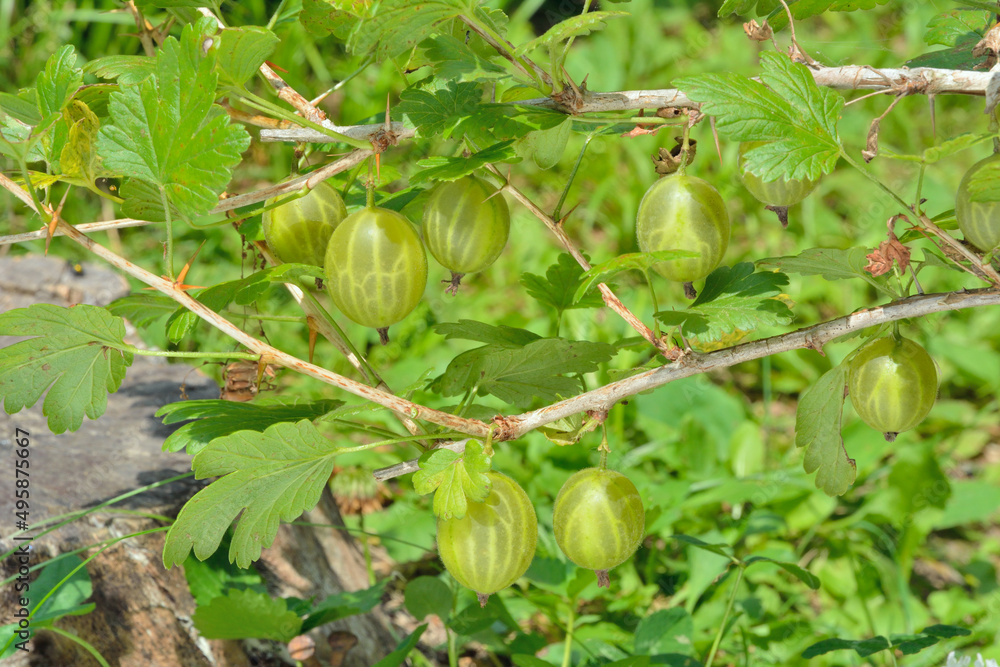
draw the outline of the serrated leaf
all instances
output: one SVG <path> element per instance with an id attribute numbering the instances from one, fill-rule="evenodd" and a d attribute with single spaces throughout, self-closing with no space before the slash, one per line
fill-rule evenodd
<path id="1" fill-rule="evenodd" d="M 828 371 L 802 393 L 796 410 L 795 441 L 797 447 L 805 447 L 803 466 L 807 475 L 816 472 L 816 486 L 831 496 L 843 495 L 856 480 L 856 465 L 846 452 L 841 435 L 841 429 L 844 394 L 848 373 L 846 365 L 841 364 Z"/>
<path id="2" fill-rule="evenodd" d="M 426 41 L 426 56 L 433 62 L 437 76 L 444 80 L 464 82 L 474 82 L 495 81 L 509 77 L 504 67 L 482 56 L 463 42 L 450 35 L 440 35 Z"/>
<path id="3" fill-rule="evenodd" d="M 792 313 L 786 302 L 776 298 L 783 293 L 782 288 L 788 284 L 788 277 L 782 273 L 770 272 L 754 273 L 753 263 L 743 262 L 731 268 L 723 266 L 716 269 L 707 277 L 705 285 L 695 301 L 685 311 L 662 311 L 655 314 L 656 318 L 667 326 L 681 325 L 685 334 L 696 336 L 701 343 L 713 342 L 732 332 L 749 332 L 761 327 L 788 324 L 792 318 Z"/>
<path id="4" fill-rule="evenodd" d="M 223 29 L 217 37 L 219 41 L 217 57 L 217 65 L 219 72 L 220 85 L 241 88 L 257 71 L 274 50 L 280 40 L 275 34 L 265 27 L 249 25 L 236 28 Z"/>
<path id="5" fill-rule="evenodd" d="M 571 309 L 603 307 L 604 301 L 599 292 L 593 288 L 585 293 L 578 301 L 575 297 L 583 280 L 584 272 L 582 267 L 569 253 L 561 253 L 556 263 L 548 268 L 544 277 L 529 273 L 522 274 L 520 281 L 530 296 L 543 305 L 551 308 L 558 313 Z"/>
<path id="6" fill-rule="evenodd" d="M 121 85 L 134 85 L 154 74 L 156 70 L 156 59 L 145 56 L 123 55 L 101 57 L 87 62 L 83 68 L 83 72 L 105 79 L 114 79 Z"/>
<path id="7" fill-rule="evenodd" d="M 341 40 L 346 41 L 368 15 L 370 10 L 371 2 L 358 3 L 353 0 L 303 0 L 299 19 L 302 24 L 309 32 L 319 36 L 334 35 Z"/>
<path id="8" fill-rule="evenodd" d="M 136 219 L 158 222 L 165 222 L 167 219 L 163 202 L 157 185 L 140 180 L 126 177 L 119 189 L 119 194 L 124 201 L 122 208 L 123 214 Z M 170 220 L 178 220 L 183 217 L 181 211 L 172 201 L 168 200 L 167 204 L 170 209 Z"/>
<path id="9" fill-rule="evenodd" d="M 767 181 L 779 179 L 816 179 L 834 169 L 840 153 L 837 123 L 844 100 L 833 91 L 818 87 L 808 67 L 791 61 L 787 56 L 770 52 L 761 53 L 762 71 L 759 82 L 732 73 L 703 75 L 679 79 L 674 83 L 692 99 L 703 103 L 703 111 L 716 117 L 716 124 L 720 133 L 735 140 L 766 142 L 745 154 L 745 168 Z"/>
<path id="10" fill-rule="evenodd" d="M 513 140 L 508 140 L 489 147 L 468 157 L 446 157 L 438 156 L 422 159 L 416 163 L 422 169 L 411 176 L 409 180 L 411 184 L 418 184 L 429 180 L 440 181 L 452 181 L 472 173 L 488 164 L 499 162 L 516 163 L 520 160 L 513 148 Z"/>
<path id="11" fill-rule="evenodd" d="M 314 628 L 334 621 L 369 612 L 380 604 L 387 586 L 391 579 L 387 578 L 366 589 L 359 591 L 347 591 L 329 596 L 314 606 L 309 612 L 302 625 L 301 632 L 305 633 Z"/>
<path id="12" fill-rule="evenodd" d="M 794 576 L 813 590 L 818 590 L 821 584 L 820 579 L 800 566 L 794 563 L 779 561 L 771 558 L 759 556 L 753 556 L 745 559 L 744 564 L 749 565 L 755 562 L 769 562 L 779 566 Z"/>
<path id="13" fill-rule="evenodd" d="M 0 349 L 0 394 L 7 414 L 12 414 L 35 404 L 48 389 L 42 410 L 52 434 L 80 429 L 85 415 L 91 419 L 99 418 L 107 409 L 107 395 L 118 390 L 134 357 L 124 342 L 125 329 L 123 321 L 102 308 L 83 304 L 68 308 L 47 304 L 36 304 L 27 308 L 11 310 L 0 315 L 0 335 L 33 337 Z"/>
<path id="14" fill-rule="evenodd" d="M 829 248 L 810 248 L 797 255 L 762 259 L 756 262 L 757 266 L 767 266 L 776 268 L 786 273 L 792 273 L 808 276 L 820 275 L 826 280 L 863 279 L 881 292 L 893 298 L 897 296 L 888 288 L 886 277 L 874 277 L 863 268 L 869 263 L 865 255 L 869 252 L 866 248 L 853 247 L 845 250 Z"/>
<path id="15" fill-rule="evenodd" d="M 463 454 L 446 449 L 437 449 L 424 453 L 419 460 L 420 469 L 413 476 L 414 489 L 422 495 L 434 493 L 433 508 L 435 515 L 442 519 L 460 519 L 466 516 L 469 501 L 482 503 L 490 493 L 491 483 L 485 473 L 489 471 L 491 466 L 491 458 L 484 453 L 482 445 L 477 440 L 468 440 Z"/>
<path id="16" fill-rule="evenodd" d="M 573 297 L 573 301 L 579 301 L 589 291 L 601 283 L 606 283 L 619 273 L 630 270 L 636 270 L 646 274 L 659 262 L 698 257 L 699 253 L 683 250 L 665 250 L 649 253 L 631 253 L 620 255 L 606 262 L 594 266 L 582 275 L 579 286 Z"/>
<path id="17" fill-rule="evenodd" d="M 283 422 L 270 427 L 262 433 L 243 431 L 214 440 L 193 458 L 192 467 L 198 479 L 221 477 L 199 492 L 184 505 L 167 535 L 162 559 L 166 568 L 182 564 L 192 551 L 201 561 L 216 551 L 226 531 L 238 516 L 229 551 L 229 560 L 244 568 L 259 558 L 262 550 L 273 543 L 280 521 L 291 521 L 315 506 L 330 477 L 339 448 L 319 433 L 310 421 L 305 420 L 294 424 Z"/>
<path id="18" fill-rule="evenodd" d="M 79 181 L 91 186 L 102 173 L 99 158 L 96 151 L 96 140 L 100 125 L 98 117 L 82 102 L 72 99 L 64 110 L 64 117 L 69 126 L 67 141 L 62 148 L 59 160 L 61 175 Z"/>
<path id="19" fill-rule="evenodd" d="M 16 119 L 29 126 L 38 125 L 42 118 L 39 112 L 34 88 L 22 90 L 16 95 L 5 92 L 0 92 L 0 111 Z"/>
<path id="20" fill-rule="evenodd" d="M 61 112 L 83 83 L 83 71 L 75 65 L 77 57 L 72 45 L 63 45 L 47 61 L 44 70 L 37 75 L 35 91 L 36 100 L 40 116 L 44 118 L 50 114 Z"/>
<path id="21" fill-rule="evenodd" d="M 437 24 L 448 19 L 454 18 L 469 10 L 470 6 L 460 0 L 428 0 L 418 3 L 407 0 L 384 0 L 377 5 L 377 11 L 359 23 L 347 45 L 354 54 L 364 54 L 374 50 L 376 60 L 380 62 L 407 51 L 437 31 Z"/>
<path id="22" fill-rule="evenodd" d="M 565 122 L 566 114 L 551 110 L 540 109 L 536 107 L 520 107 L 514 104 L 479 104 L 471 115 L 461 121 L 454 135 L 469 134 L 479 141 L 479 137 L 489 137 L 489 140 L 480 142 L 484 145 L 502 140 L 523 137 L 532 132 L 553 128 Z"/>
<path id="23" fill-rule="evenodd" d="M 553 45 L 567 40 L 572 37 L 587 35 L 595 31 L 601 30 L 606 27 L 606 21 L 610 19 L 629 16 L 629 12 L 615 11 L 592 11 L 585 14 L 577 14 L 554 25 L 541 36 L 519 46 L 515 51 L 515 56 L 523 56 L 538 48 Z"/>
<path id="24" fill-rule="evenodd" d="M 282 642 L 287 642 L 300 634 L 302 620 L 295 612 L 288 610 L 286 601 L 281 598 L 272 598 L 268 593 L 251 590 L 229 589 L 225 595 L 214 598 L 208 605 L 197 607 L 191 619 L 201 636 L 207 639 L 264 639 Z"/>
<path id="25" fill-rule="evenodd" d="M 277 399 L 259 400 L 252 403 L 241 403 L 217 399 L 179 401 L 163 406 L 155 413 L 155 417 L 162 417 L 165 425 L 191 420 L 196 420 L 182 426 L 167 437 L 162 446 L 163 451 L 180 451 L 185 448 L 188 454 L 195 455 L 216 438 L 229 435 L 242 430 L 263 431 L 274 424 L 282 422 L 295 422 L 305 419 L 314 421 L 343 405 L 343 401 L 329 399 L 307 402 L 294 399 Z"/>
<path id="26" fill-rule="evenodd" d="M 951 47 L 955 46 L 961 38 L 969 39 L 972 34 L 976 36 L 977 41 L 982 38 L 989 25 L 990 16 L 987 12 L 955 10 L 936 15 L 928 23 L 924 38 L 925 43 L 932 45 L 938 44 Z"/>
<path id="27" fill-rule="evenodd" d="M 419 136 L 426 137 L 441 134 L 446 139 L 460 121 L 474 112 L 482 97 L 482 92 L 478 84 L 470 82 L 449 82 L 448 86 L 432 92 L 425 90 L 409 88 L 400 95 L 400 102 L 395 111 L 406 116 L 417 129 Z"/>
<path id="28" fill-rule="evenodd" d="M 180 42 L 171 37 L 165 41 L 156 58 L 156 74 L 136 84 L 121 86 L 120 92 L 112 94 L 109 112 L 114 124 L 102 126 L 98 138 L 98 149 L 108 170 L 131 176 L 120 191 L 127 202 L 139 194 L 128 187 L 131 180 L 140 180 L 152 185 L 158 196 L 148 198 L 145 203 L 148 207 L 159 200 L 161 209 L 163 196 L 185 216 L 194 217 L 210 210 L 218 202 L 218 196 L 231 179 L 232 169 L 241 161 L 241 153 L 249 147 L 250 138 L 244 127 L 229 123 L 229 117 L 214 101 L 217 81 L 215 53 L 202 51 L 201 36 L 191 24 L 185 25 Z"/>
<path id="29" fill-rule="evenodd" d="M 993 139 L 997 136 L 995 133 L 978 134 L 966 133 L 953 138 L 925 150 L 923 156 L 924 161 L 928 164 L 932 164 L 966 149 Z"/>

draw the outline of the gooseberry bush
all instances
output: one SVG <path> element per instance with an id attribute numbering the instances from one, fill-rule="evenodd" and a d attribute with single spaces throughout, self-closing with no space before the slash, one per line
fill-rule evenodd
<path id="1" fill-rule="evenodd" d="M 397 502 L 365 523 L 397 561 L 419 559 L 409 546 L 435 541 L 440 558 L 407 584 L 407 607 L 438 614 L 447 645 L 414 648 L 429 625 L 418 626 L 383 664 L 430 664 L 437 649 L 455 666 L 463 652 L 488 651 L 497 665 L 796 664 L 853 664 L 869 656 L 926 665 L 966 643 L 990 646 L 999 636 L 998 610 L 940 589 L 920 597 L 908 585 L 921 543 L 936 530 L 989 522 L 1000 500 L 988 485 L 951 486 L 940 462 L 944 455 L 978 457 L 997 430 L 964 439 L 996 416 L 996 307 L 1000 302 L 1000 161 L 984 155 L 998 148 L 995 4 L 978 0 L 921 4 L 751 0 L 716 2 L 717 22 L 701 8 L 637 1 L 537 12 L 544 25 L 533 31 L 524 5 L 468 0 L 275 2 L 256 24 L 227 3 L 138 0 L 126 7 L 141 30 L 134 54 L 82 56 L 71 44 L 57 48 L 27 86 L 0 93 L 0 152 L 10 165 L 0 178 L 30 230 L 2 238 L 5 244 L 43 239 L 46 248 L 77 248 L 134 279 L 133 293 L 104 307 L 37 305 L 0 314 L 0 334 L 29 338 L 0 350 L 0 398 L 8 415 L 41 403 L 52 433 L 74 431 L 102 415 L 137 354 L 254 365 L 253 410 L 234 413 L 231 400 L 177 401 L 157 413 L 168 423 L 194 418 L 165 441 L 164 450 L 188 452 L 197 479 L 216 478 L 187 502 L 168 531 L 162 558 L 167 569 L 207 559 L 223 547 L 238 568 L 252 568 L 284 522 L 294 521 L 330 491 L 347 494 L 345 467 L 391 487 Z M 816 52 L 809 42 L 848 24 L 889 42 L 919 17 L 923 55 Z M 993 590 L 999 546 L 956 577 L 978 593 Z M 240 265 L 198 259 L 202 243 L 239 246 Z M 99 196 L 121 213 L 109 223 L 71 217 Z M 111 249 L 97 235 L 116 228 L 127 234 L 125 250 Z M 305 621 L 276 639 L 287 641 L 317 625 L 298 604 Z M 985 417 L 957 408 L 955 396 L 982 403 Z M 125 342 L 126 320 L 140 329 L 147 346 Z M 205 633 L 215 612 L 208 606 L 194 620 Z M 281 604 L 257 605 L 261 627 Z"/>

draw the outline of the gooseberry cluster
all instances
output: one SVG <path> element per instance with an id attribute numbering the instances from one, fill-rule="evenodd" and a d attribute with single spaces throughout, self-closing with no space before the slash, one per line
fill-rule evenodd
<path id="1" fill-rule="evenodd" d="M 340 194 L 329 183 L 323 182 L 304 196 L 285 203 L 269 200 L 262 221 L 268 245 L 280 261 L 323 266 L 327 290 L 336 307 L 353 322 L 377 329 L 383 343 L 388 342 L 387 328 L 404 318 L 417 306 L 426 286 L 428 271 L 425 244 L 437 261 L 453 274 L 447 290 L 454 294 L 463 275 L 484 270 L 495 261 L 506 245 L 510 222 L 507 204 L 496 188 L 472 175 L 450 182 L 442 182 L 433 189 L 424 210 L 422 239 L 411 222 L 398 212 L 370 204 L 349 216 Z"/>
<path id="2" fill-rule="evenodd" d="M 486 473 L 492 487 L 484 502 L 471 502 L 463 518 L 437 519 L 437 538 L 439 554 L 446 568 L 459 583 L 477 593 L 481 605 L 485 606 L 489 595 L 511 585 L 526 572 L 534 556 L 537 540 L 537 517 L 528 495 L 513 479 L 491 470 Z M 610 587 L 608 571 L 630 558 L 643 539 L 645 514 L 638 490 L 626 476 L 602 467 L 584 469 L 571 476 L 563 485 L 556 498 L 553 514 L 553 525 L 557 544 L 570 561 L 584 568 L 596 571 L 599 586 Z"/>

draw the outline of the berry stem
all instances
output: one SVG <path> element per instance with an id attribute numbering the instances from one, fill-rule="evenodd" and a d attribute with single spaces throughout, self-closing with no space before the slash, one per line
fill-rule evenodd
<path id="1" fill-rule="evenodd" d="M 607 569 L 594 571 L 597 577 L 598 583 L 598 588 L 602 588 L 610 589 L 610 584 L 609 571 Z"/>
<path id="2" fill-rule="evenodd" d="M 383 346 L 389 344 L 388 327 L 381 327 L 376 329 L 379 335 L 380 342 Z"/>
<path id="3" fill-rule="evenodd" d="M 693 299 L 697 298 L 697 291 L 692 282 L 684 282 L 683 286 L 685 295 L 688 299 Z"/>

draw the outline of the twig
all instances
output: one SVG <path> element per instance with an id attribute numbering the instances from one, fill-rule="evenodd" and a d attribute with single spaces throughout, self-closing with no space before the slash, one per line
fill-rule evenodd
<path id="1" fill-rule="evenodd" d="M 585 271 L 591 268 L 590 264 L 567 235 L 561 225 L 538 207 L 522 192 L 508 182 L 503 188 L 525 206 L 529 211 L 543 222 L 557 238 L 559 242 L 574 259 Z M 607 306 L 623 318 L 631 327 L 666 357 L 669 349 L 665 343 L 656 337 L 652 331 L 627 308 L 605 283 L 600 283 L 598 287 Z M 505 178 L 494 166 L 489 165 L 488 169 L 501 178 Z"/>
<path id="2" fill-rule="evenodd" d="M 152 57 L 156 55 L 156 48 L 150 36 L 150 30 L 143 16 L 136 6 L 133 0 L 127 0 L 126 5 L 127 9 L 132 15 L 138 30 L 138 36 L 143 47 L 144 51 L 147 56 Z"/>
<path id="3" fill-rule="evenodd" d="M 265 363 L 272 363 L 297 371 L 413 419 L 420 419 L 477 437 L 486 437 L 491 428 L 481 421 L 462 418 L 423 406 L 332 372 L 288 354 L 261 341 L 241 330 L 222 316 L 190 296 L 171 281 L 154 275 L 97 243 L 60 218 L 57 224 L 66 236 L 109 263 L 169 297 L 260 357 Z M 0 183 L 23 201 L 25 193 L 21 187 L 0 173 Z M 32 204 L 32 209 L 44 217 L 53 215 L 53 210 L 37 211 Z"/>
<path id="4" fill-rule="evenodd" d="M 521 415 L 494 418 L 498 427 L 493 441 L 512 440 L 549 423 L 589 410 L 608 410 L 621 400 L 645 391 L 654 389 L 679 379 L 797 349 L 816 349 L 837 338 L 853 332 L 887 323 L 931 314 L 968 308 L 1000 305 L 1000 288 L 919 295 L 882 306 L 861 310 L 846 316 L 784 334 L 704 354 L 690 354 L 679 362 L 666 365 Z M 389 479 L 388 474 L 381 470 L 382 479 Z"/>

